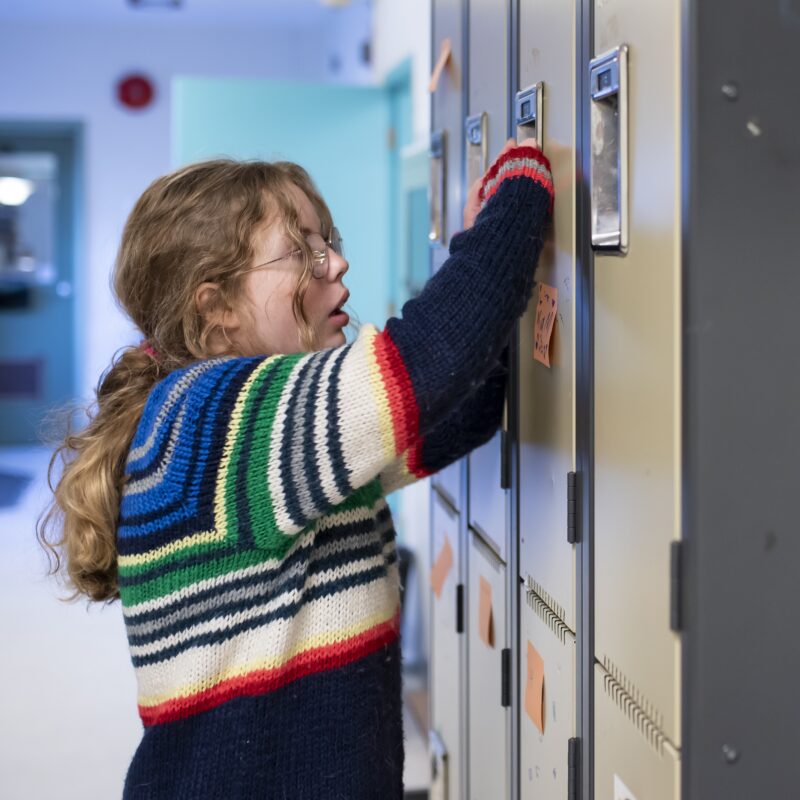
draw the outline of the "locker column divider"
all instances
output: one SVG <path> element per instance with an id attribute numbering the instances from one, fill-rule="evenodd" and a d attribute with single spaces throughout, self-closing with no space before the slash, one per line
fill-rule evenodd
<path id="1" fill-rule="evenodd" d="M 594 28 L 594 0 L 576 0 L 577 9 L 576 32 L 578 39 L 576 49 L 576 184 L 576 453 L 578 488 L 577 596 L 576 619 L 577 636 L 576 669 L 578 683 L 576 695 L 576 729 L 580 740 L 578 774 L 580 800 L 594 800 L 594 485 L 594 373 L 593 350 L 594 305 L 593 274 L 594 262 L 590 239 L 590 209 L 589 86 L 588 65 L 593 56 Z"/>
<path id="2" fill-rule="evenodd" d="M 508 531 L 509 539 L 509 553 L 508 576 L 506 580 L 509 634 L 508 640 L 512 648 L 510 672 L 510 765 L 510 797 L 514 800 L 519 800 L 521 795 L 520 778 L 520 661 L 521 657 L 520 632 L 519 584 L 521 580 L 519 568 L 519 503 L 520 481 L 519 458 L 519 401 L 520 397 L 518 353 L 520 321 L 515 324 L 509 348 L 510 373 L 508 387 L 509 464 L 510 486 Z M 510 0 L 508 40 L 508 137 L 515 135 L 516 125 L 514 100 L 519 86 L 519 0 Z"/>
<path id="3" fill-rule="evenodd" d="M 460 738 L 461 754 L 461 776 L 462 798 L 453 800 L 466 800 L 470 797 L 469 744 L 470 719 L 469 686 L 469 644 L 471 611 L 469 589 L 471 578 L 469 571 L 469 555 L 470 541 L 469 522 L 471 512 L 469 490 L 469 455 L 462 457 L 461 474 L 461 505 L 459 522 L 462 541 L 463 610 L 464 630 L 461 646 L 461 662 L 463 667 L 462 682 L 462 710 L 463 730 Z M 463 66 L 462 73 L 462 122 L 469 106 L 469 0 L 461 0 L 462 44 L 461 62 Z M 462 208 L 466 201 L 466 138 L 462 135 L 460 151 L 457 155 L 460 173 Z"/>

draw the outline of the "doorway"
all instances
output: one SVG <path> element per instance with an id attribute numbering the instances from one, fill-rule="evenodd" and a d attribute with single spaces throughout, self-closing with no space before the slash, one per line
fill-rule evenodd
<path id="1" fill-rule="evenodd" d="M 0 445 L 34 443 L 41 440 L 46 413 L 67 403 L 75 394 L 75 254 L 79 207 L 77 200 L 79 151 L 81 135 L 80 125 L 0 123 Z"/>

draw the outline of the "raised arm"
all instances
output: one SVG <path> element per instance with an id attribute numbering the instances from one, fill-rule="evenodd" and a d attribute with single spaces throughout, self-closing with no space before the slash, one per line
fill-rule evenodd
<path id="1" fill-rule="evenodd" d="M 413 446 L 386 468 L 380 475 L 381 487 L 384 494 L 388 494 L 423 478 L 436 473 L 491 439 L 501 424 L 506 390 L 507 368 L 501 359 L 487 376 L 486 380 L 477 387 L 449 414 Z"/>
<path id="2" fill-rule="evenodd" d="M 534 271 L 552 204 L 552 186 L 547 159 L 534 148 L 513 148 L 496 163 L 484 184 L 484 204 L 472 228 L 452 238 L 449 258 L 419 296 L 404 305 L 401 318 L 390 318 L 383 333 L 365 324 L 353 344 L 314 353 L 227 360 L 197 375 L 178 436 L 195 436 L 195 452 L 209 453 L 209 463 L 219 464 L 213 476 L 207 469 L 180 464 L 179 479 L 197 483 L 183 490 L 209 506 L 216 531 L 241 531 L 257 545 L 281 554 L 296 534 L 359 490 L 380 491 L 377 478 L 404 453 L 418 452 L 423 459 L 441 460 L 448 425 L 458 424 L 458 407 L 483 383 L 490 393 L 501 386 L 488 377 L 531 294 Z M 486 399 L 474 394 L 475 413 Z M 492 431 L 472 431 L 478 438 Z M 246 509 L 258 508 L 257 517 Z"/>

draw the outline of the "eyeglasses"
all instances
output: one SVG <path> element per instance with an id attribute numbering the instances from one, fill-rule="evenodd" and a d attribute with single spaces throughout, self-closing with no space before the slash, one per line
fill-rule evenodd
<path id="1" fill-rule="evenodd" d="M 341 257 L 344 257 L 343 240 L 337 228 L 333 227 L 327 241 L 318 233 L 313 233 L 306 236 L 306 242 L 311 250 L 312 260 L 312 274 L 314 278 L 321 279 L 327 275 L 329 266 L 328 247 Z M 299 257 L 302 253 L 301 249 L 296 249 L 279 257 L 252 267 L 251 269 L 258 269 L 286 259 Z"/>

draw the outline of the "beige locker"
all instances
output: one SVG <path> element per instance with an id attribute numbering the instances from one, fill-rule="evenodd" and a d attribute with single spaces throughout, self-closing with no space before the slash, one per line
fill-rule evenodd
<path id="1" fill-rule="evenodd" d="M 468 101 L 464 123 L 473 135 L 465 142 L 466 174 L 466 189 L 482 175 L 488 165 L 501 149 L 507 139 L 508 123 L 508 32 L 509 14 L 508 3 L 503 0 L 470 0 L 466 4 L 469 16 Z M 501 485 L 503 457 L 503 436 L 499 432 L 488 443 L 474 451 L 469 457 L 469 522 L 492 544 L 503 563 L 508 560 L 506 521 L 507 492 Z"/>
<path id="2" fill-rule="evenodd" d="M 568 766 L 569 740 L 575 736 L 576 641 L 574 635 L 552 611 L 544 599 L 533 590 L 531 584 L 520 584 L 519 712 L 520 744 L 520 796 L 522 800 L 561 800 L 568 796 L 569 780 Z"/>
<path id="3" fill-rule="evenodd" d="M 627 238 L 627 254 L 620 256 L 597 250 L 594 265 L 595 489 L 595 589 L 596 659 L 609 664 L 643 695 L 670 741 L 680 747 L 680 649 L 678 636 L 670 630 L 670 543 L 681 537 L 681 362 L 680 95 L 681 3 L 677 0 L 643 3 L 638 0 L 604 0 L 595 6 L 595 52 L 599 55 L 627 44 L 627 70 L 622 53 L 617 63 L 623 85 L 627 74 L 628 90 L 619 92 L 616 118 L 609 100 L 592 101 L 592 114 L 606 114 L 592 118 L 592 154 L 612 153 L 612 144 L 619 140 L 623 154 L 627 134 L 628 157 L 620 156 L 623 200 L 627 191 L 627 213 L 621 213 L 623 238 Z M 615 170 L 593 164 L 591 193 L 606 192 L 593 198 L 593 211 L 612 196 L 607 190 Z M 596 73 L 594 90 L 615 78 L 609 69 Z M 607 234 L 598 221 L 598 242 Z"/>
<path id="4" fill-rule="evenodd" d="M 468 743 L 469 800 L 501 800 L 509 795 L 509 707 L 502 706 L 502 669 L 503 651 L 506 646 L 506 590 L 507 568 L 472 530 L 469 535 L 468 566 L 468 685 L 469 728 Z"/>
<path id="5" fill-rule="evenodd" d="M 554 599 L 565 624 L 575 632 L 575 546 L 568 541 L 567 522 L 568 474 L 575 471 L 575 131 L 575 3 L 558 0 L 522 0 L 520 7 L 520 91 L 516 97 L 517 140 L 535 136 L 551 159 L 556 197 L 552 231 L 538 262 L 533 298 L 520 326 L 519 361 L 520 577 L 531 576 Z M 539 284 L 557 289 L 557 312 L 550 342 L 550 367 L 533 357 L 537 314 L 541 324 L 546 318 L 544 304 L 539 309 Z"/>
<path id="6" fill-rule="evenodd" d="M 437 762 L 436 775 L 431 774 L 432 782 L 442 788 L 440 795 L 444 800 L 457 800 L 461 797 L 462 733 L 464 726 L 462 695 L 463 666 L 462 647 L 463 636 L 457 632 L 457 592 L 460 581 L 460 545 L 458 516 L 433 491 L 432 495 L 431 582 L 440 589 L 439 593 L 431 590 L 429 683 L 430 699 L 430 727 L 441 753 L 431 752 L 432 763 Z"/>
<path id="7" fill-rule="evenodd" d="M 638 702 L 621 683 L 597 664 L 595 668 L 595 800 L 680 800 L 680 757 L 678 752 L 657 728 L 645 717 L 640 714 Z"/>

